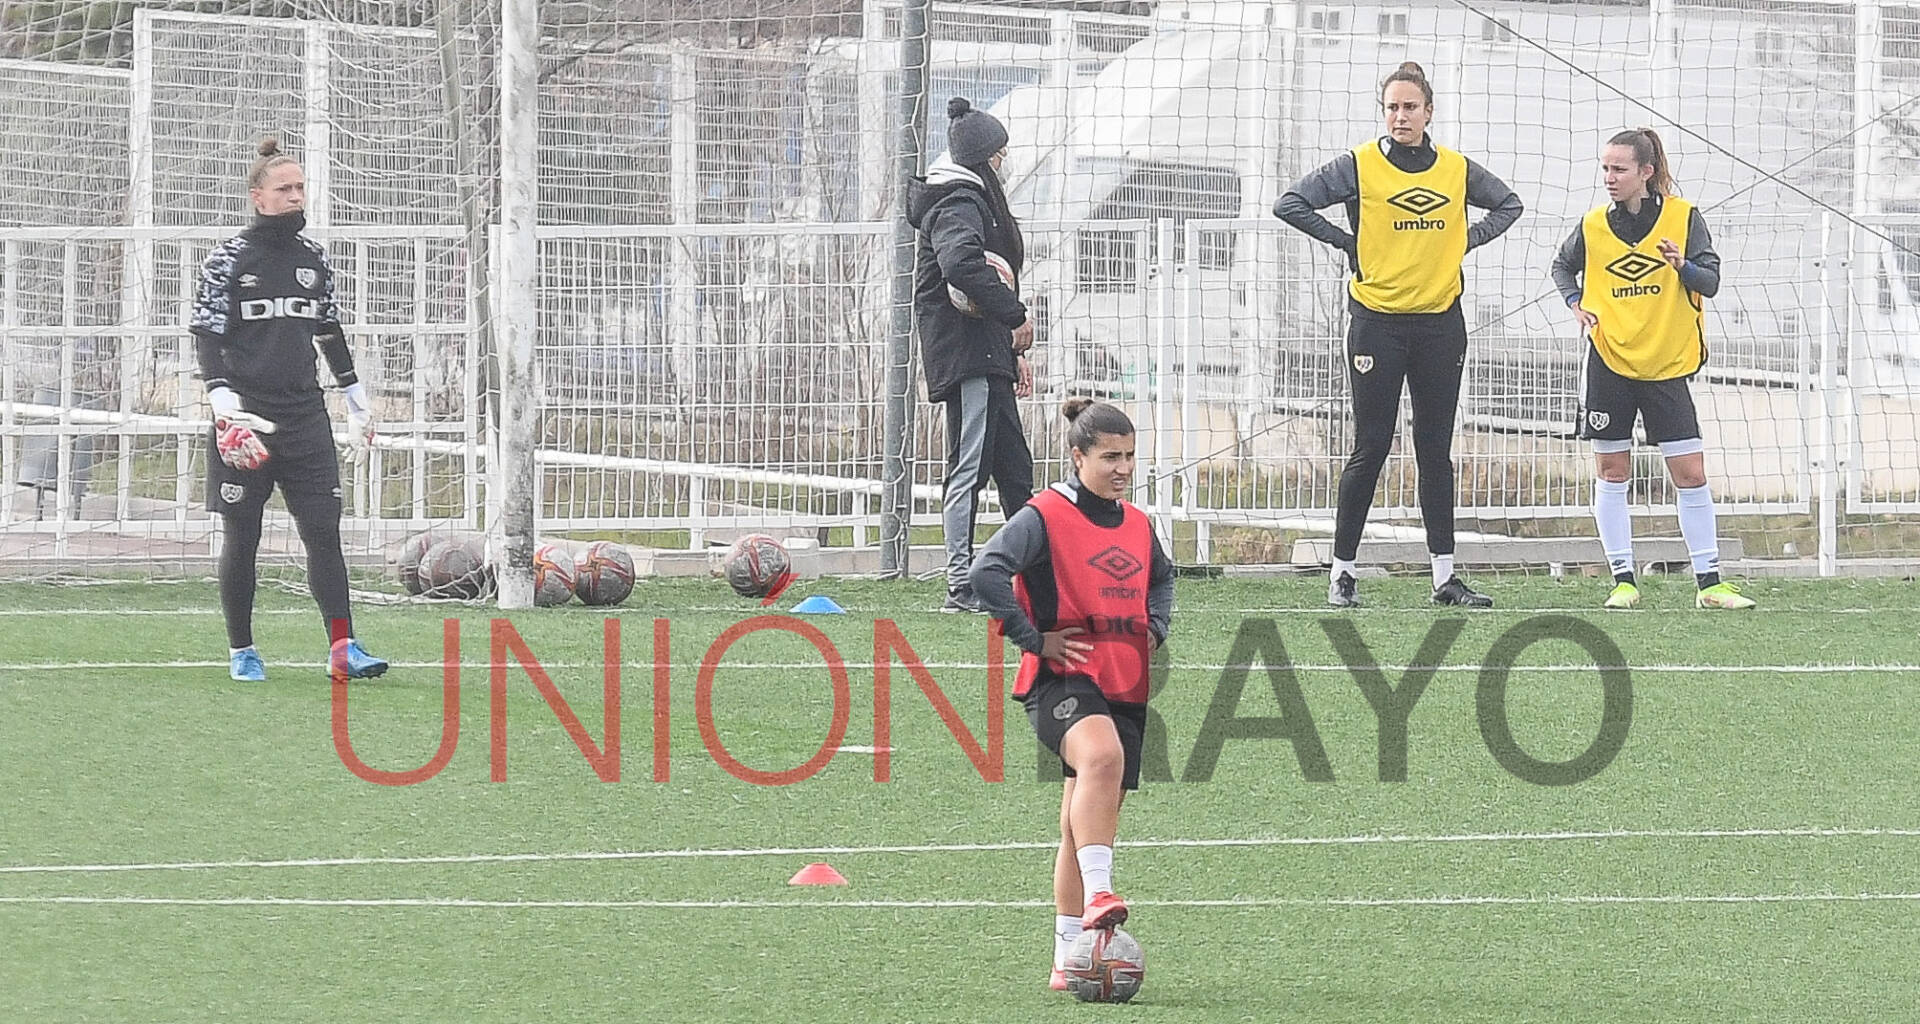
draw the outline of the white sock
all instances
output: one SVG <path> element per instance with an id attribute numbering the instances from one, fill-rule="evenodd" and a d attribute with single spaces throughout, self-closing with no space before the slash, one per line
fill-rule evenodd
<path id="1" fill-rule="evenodd" d="M 1056 914 L 1054 956 L 1053 965 L 1056 970 L 1062 968 L 1066 955 L 1072 944 L 1083 931 L 1081 916 Z"/>
<path id="2" fill-rule="evenodd" d="M 1096 893 L 1112 891 L 1111 881 L 1113 857 L 1113 848 L 1107 845 L 1083 845 L 1075 852 L 1082 876 L 1084 898 L 1089 902 Z"/>
<path id="3" fill-rule="evenodd" d="M 1715 510 L 1709 486 L 1704 484 L 1697 488 L 1678 488 L 1678 509 L 1681 532 L 1687 544 L 1694 571 L 1698 575 L 1717 573 L 1719 569 Z"/>
<path id="4" fill-rule="evenodd" d="M 1632 531 L 1627 499 L 1630 484 L 1626 481 L 1614 482 L 1596 478 L 1593 505 L 1593 513 L 1611 572 L 1616 576 L 1632 572 L 1634 567 L 1632 552 Z"/>
<path id="5" fill-rule="evenodd" d="M 1335 558 L 1332 563 L 1330 574 L 1330 581 L 1337 581 L 1343 573 L 1352 576 L 1357 580 L 1357 562 L 1353 560 L 1343 560 Z"/>
<path id="6" fill-rule="evenodd" d="M 248 647 L 238 648 L 230 648 L 230 657 L 245 651 L 254 649 L 250 644 Z"/>
<path id="7" fill-rule="evenodd" d="M 1431 554 L 1433 587 L 1437 589 L 1454 576 L 1454 554 Z"/>

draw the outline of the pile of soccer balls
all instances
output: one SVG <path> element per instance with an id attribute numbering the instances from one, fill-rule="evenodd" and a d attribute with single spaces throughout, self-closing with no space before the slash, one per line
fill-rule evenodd
<path id="1" fill-rule="evenodd" d="M 634 559 L 622 545 L 609 541 L 574 542 L 565 540 L 539 543 L 533 557 L 535 604 L 544 607 L 563 605 L 578 597 L 583 604 L 603 606 L 620 605 L 632 592 L 635 581 Z M 467 532 L 429 532 L 412 536 L 402 545 L 397 560 L 398 578 L 408 594 L 435 598 L 478 599 L 494 592 L 495 581 L 487 560 L 487 542 L 483 535 Z"/>
<path id="2" fill-rule="evenodd" d="M 576 597 L 586 605 L 613 606 L 626 600 L 635 586 L 635 562 L 630 552 L 616 542 L 557 540 L 539 543 L 533 555 L 535 603 L 543 608 L 567 604 Z M 397 578 L 408 594 L 432 598 L 474 600 L 492 595 L 496 589 L 484 535 L 461 531 L 432 531 L 411 536 L 397 551 Z M 723 558 L 719 573 L 739 596 L 770 601 L 780 596 L 795 579 L 790 553 L 777 538 L 755 533 L 738 540 Z"/>

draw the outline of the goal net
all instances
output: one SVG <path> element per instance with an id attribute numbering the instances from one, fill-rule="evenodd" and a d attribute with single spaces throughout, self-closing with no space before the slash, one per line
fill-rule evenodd
<path id="1" fill-rule="evenodd" d="M 1039 484 L 1065 473 L 1060 400 L 1087 393 L 1122 403 L 1141 426 L 1139 502 L 1183 562 L 1324 562 L 1339 472 L 1351 445 L 1341 259 L 1272 217 L 1273 202 L 1299 177 L 1381 131 L 1379 82 L 1404 59 L 1421 62 L 1437 90 L 1433 135 L 1511 184 L 1528 211 L 1508 234 L 1468 256 L 1462 305 L 1471 340 L 1454 444 L 1463 559 L 1521 568 L 1594 560 L 1591 454 L 1574 432 L 1583 344 L 1547 272 L 1560 241 L 1602 200 L 1596 156 L 1615 130 L 1649 124 L 1668 142 L 1682 193 L 1701 207 L 1727 270 L 1705 313 L 1711 359 L 1693 383 L 1734 571 L 1857 573 L 1920 559 L 1919 258 L 1920 22 L 1909 7 L 1765 0 L 1546 3 L 1010 2 L 921 6 L 908 0 L 606 1 L 539 4 L 537 320 L 531 378 L 537 531 L 689 551 L 759 530 L 845 547 L 870 568 L 889 513 L 906 512 L 917 548 L 936 543 L 945 423 L 912 370 L 896 395 L 894 323 L 896 199 L 903 156 L 922 167 L 945 152 L 945 100 L 964 95 L 1008 124 L 1007 189 L 1029 243 L 1022 288 L 1036 321 L 1035 394 L 1021 403 Z M 186 318 L 201 259 L 247 220 L 243 176 L 258 137 L 278 135 L 309 175 L 311 235 L 329 248 L 351 344 L 382 421 L 379 446 L 345 468 L 349 558 L 371 572 L 421 530 L 500 530 L 505 463 L 500 352 L 502 89 L 500 4 L 309 0 L 108 4 L 0 1 L 0 578 L 109 570 L 154 579 L 205 574 L 221 540 L 203 499 L 207 419 Z M 1375 562 L 1424 562 L 1410 432 L 1403 422 L 1368 527 Z M 1674 492 L 1652 447 L 1639 447 L 1632 496 L 1642 538 L 1673 535 Z M 888 504 L 888 399 L 907 400 L 908 508 Z M 275 502 L 262 560 L 299 567 L 299 540 Z M 919 95 L 926 133 L 911 144 L 902 98 Z"/>

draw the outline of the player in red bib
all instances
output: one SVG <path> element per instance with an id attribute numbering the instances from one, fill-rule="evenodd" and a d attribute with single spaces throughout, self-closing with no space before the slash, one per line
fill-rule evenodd
<path id="1" fill-rule="evenodd" d="M 1075 478 L 1048 488 L 1015 514 L 985 546 L 969 574 L 975 594 L 1023 653 L 1013 696 L 1023 702 L 1040 742 L 1062 758 L 1065 776 L 1060 821 L 1062 839 L 1053 873 L 1056 907 L 1054 989 L 1065 989 L 1061 958 L 1083 930 L 1115 927 L 1127 919 L 1127 904 L 1112 891 L 1113 846 L 1124 791 L 1138 788 L 1149 688 L 1149 658 L 1166 637 L 1173 605 L 1173 567 L 1143 513 L 1125 500 L 1135 467 L 1135 430 L 1126 413 L 1111 405 L 1076 397 L 1064 403 Z"/>

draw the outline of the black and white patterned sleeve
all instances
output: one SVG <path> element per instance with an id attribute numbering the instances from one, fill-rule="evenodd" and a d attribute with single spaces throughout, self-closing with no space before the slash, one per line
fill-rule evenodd
<path id="1" fill-rule="evenodd" d="M 212 250 L 203 263 L 200 282 L 193 307 L 189 327 L 194 334 L 206 337 L 224 337 L 227 333 L 231 306 L 233 270 L 241 248 L 241 240 L 236 238 L 223 243 Z"/>
<path id="2" fill-rule="evenodd" d="M 317 258 L 320 264 L 322 278 L 320 295 L 317 302 L 316 316 L 319 333 L 338 333 L 341 322 L 336 296 L 335 272 L 324 247 L 310 239 L 301 238 Z"/>

